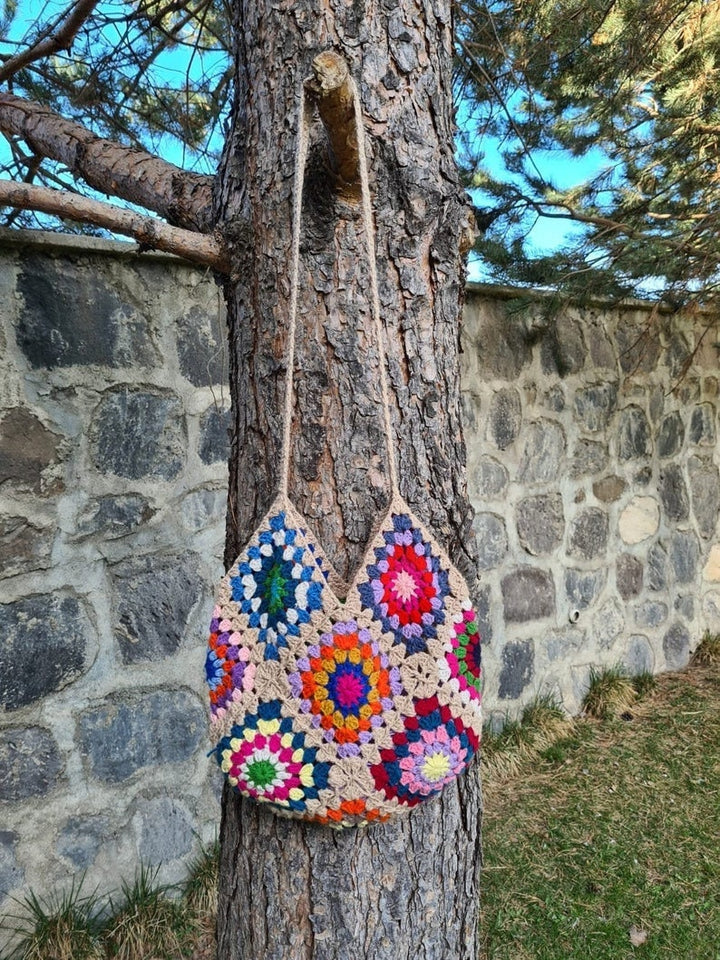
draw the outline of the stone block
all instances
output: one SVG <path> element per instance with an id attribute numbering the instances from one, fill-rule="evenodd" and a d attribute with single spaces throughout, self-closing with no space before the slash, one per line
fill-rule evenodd
<path id="1" fill-rule="evenodd" d="M 53 594 L 31 596 L 0 606 L 0 704 L 5 710 L 12 711 L 33 703 L 69 684 L 83 673 L 86 661 L 90 630 L 85 612 L 76 598 L 68 595 Z"/>
<path id="2" fill-rule="evenodd" d="M 587 351 L 580 325 L 576 319 L 560 313 L 551 320 L 542 338 L 540 352 L 543 373 L 550 375 L 557 375 L 562 378 L 580 372 L 583 368 Z"/>
<path id="3" fill-rule="evenodd" d="M 7 516 L 0 518 L 0 579 L 12 576 L 16 574 L 47 568 L 50 564 L 55 528 L 50 526 L 45 527 L 35 525 L 24 517 Z"/>
<path id="4" fill-rule="evenodd" d="M 632 635 L 628 640 L 627 647 L 622 662 L 630 676 L 636 676 L 645 673 L 653 673 L 655 668 L 655 660 L 653 650 L 648 638 L 643 635 Z"/>
<path id="5" fill-rule="evenodd" d="M 13 802 L 46 795 L 56 784 L 62 772 L 62 761 L 58 745 L 49 730 L 36 726 L 3 728 L 0 732 L 0 803 Z"/>
<path id="6" fill-rule="evenodd" d="M 593 619 L 593 635 L 599 645 L 603 649 L 609 649 L 625 629 L 625 619 L 619 605 L 616 600 L 609 598 L 597 612 Z"/>
<path id="7" fill-rule="evenodd" d="M 507 623 L 522 623 L 554 615 L 555 611 L 555 590 L 552 575 L 546 571 L 530 567 L 520 567 L 502 578 L 501 586 L 504 608 L 504 618 Z"/>
<path id="8" fill-rule="evenodd" d="M 628 323 L 619 323 L 616 332 L 616 338 L 619 361 L 623 373 L 633 375 L 652 372 L 656 366 L 660 355 L 661 347 L 659 336 L 655 325 L 644 323 L 641 327 Z"/>
<path id="9" fill-rule="evenodd" d="M 647 585 L 651 591 L 659 592 L 664 590 L 667 586 L 668 574 L 668 561 L 667 552 L 663 544 L 659 543 L 652 545 L 648 552 L 647 577 Z"/>
<path id="10" fill-rule="evenodd" d="M 608 451 L 606 445 L 600 442 L 581 439 L 575 443 L 570 464 L 570 477 L 575 480 L 582 476 L 595 475 L 605 469 L 608 461 Z"/>
<path id="11" fill-rule="evenodd" d="M 573 610 L 583 611 L 592 605 L 601 592 L 605 584 L 606 574 L 604 569 L 589 571 L 566 569 L 565 574 L 565 589 L 568 601 L 568 613 Z"/>
<path id="12" fill-rule="evenodd" d="M 657 424 L 665 409 L 665 393 L 664 388 L 660 383 L 650 388 L 649 403 L 649 412 L 650 418 L 653 424 Z"/>
<path id="13" fill-rule="evenodd" d="M 218 310 L 206 310 L 195 304 L 189 307 L 176 321 L 178 358 L 182 375 L 197 387 L 228 384 L 226 325 L 224 312 L 218 302 Z"/>
<path id="14" fill-rule="evenodd" d="M 546 391 L 543 398 L 543 402 L 546 408 L 556 413 L 562 412 L 565 408 L 566 404 L 564 392 L 561 385 L 555 384 Z"/>
<path id="15" fill-rule="evenodd" d="M 130 494 L 118 496 L 105 496 L 90 501 L 78 516 L 76 524 L 77 535 L 82 537 L 100 533 L 104 539 L 112 539 L 125 536 L 153 517 L 157 511 L 152 507 L 146 498 L 138 494 Z"/>
<path id="16" fill-rule="evenodd" d="M 31 411 L 23 407 L 16 407 L 7 411 L 0 422 L 0 487 L 6 483 L 13 488 L 37 494 L 51 495 L 62 491 L 63 483 L 55 468 L 61 459 L 62 438 L 44 426 Z"/>
<path id="17" fill-rule="evenodd" d="M 200 422 L 200 437 L 198 449 L 199 456 L 202 462 L 208 465 L 221 462 L 227 462 L 230 451 L 230 440 L 229 433 L 231 426 L 230 411 L 225 411 L 215 407 L 210 407 L 202 416 Z"/>
<path id="18" fill-rule="evenodd" d="M 690 635 L 686 627 L 680 623 L 675 623 L 667 631 L 663 639 L 663 651 L 665 655 L 667 669 L 678 670 L 687 665 L 689 658 Z"/>
<path id="19" fill-rule="evenodd" d="M 720 544 L 714 543 L 711 548 L 705 565 L 703 569 L 703 579 L 707 582 L 715 583 L 720 582 Z"/>
<path id="20" fill-rule="evenodd" d="M 698 542 L 696 536 L 690 531 L 675 531 L 670 539 L 669 557 L 677 583 L 692 583 L 695 578 L 700 555 Z"/>
<path id="21" fill-rule="evenodd" d="M 175 478 L 183 467 L 187 445 L 187 431 L 180 398 L 173 394 L 149 391 L 122 386 L 106 392 L 95 411 L 91 427 L 93 461 L 100 472 L 130 479 L 153 478 L 168 480 Z"/>
<path id="22" fill-rule="evenodd" d="M 498 566 L 502 561 L 507 553 L 508 544 L 504 521 L 499 517 L 489 513 L 480 513 L 475 516 L 473 524 L 478 550 L 478 570 L 487 570 Z"/>
<path id="23" fill-rule="evenodd" d="M 508 474 L 506 468 L 497 461 L 489 457 L 482 457 L 470 473 L 469 482 L 473 491 L 473 496 L 481 500 L 498 498 L 503 496 L 507 488 L 508 482 Z"/>
<path id="24" fill-rule="evenodd" d="M 681 379 L 677 389 L 677 395 L 683 408 L 687 408 L 692 403 L 699 401 L 701 397 L 701 384 L 699 378 L 695 377 L 691 377 L 686 374 Z M 715 362 L 715 358 L 713 358 L 713 363 Z"/>
<path id="25" fill-rule="evenodd" d="M 600 501 L 604 503 L 613 503 L 620 499 L 625 490 L 627 485 L 624 479 L 615 475 L 611 475 L 594 482 L 592 487 L 594 496 Z"/>
<path id="26" fill-rule="evenodd" d="M 675 463 L 667 465 L 660 471 L 658 489 L 662 505 L 668 520 L 677 522 L 689 519 L 689 500 L 686 486 L 680 467 Z"/>
<path id="27" fill-rule="evenodd" d="M 534 556 L 549 553 L 562 543 L 565 525 L 562 496 L 558 493 L 528 497 L 519 502 L 516 511 L 516 522 L 519 540 L 526 551 Z"/>
<path id="28" fill-rule="evenodd" d="M 33 367 L 49 369 L 73 365 L 138 366 L 154 366 L 156 354 L 150 335 L 150 322 L 133 307 L 119 298 L 116 290 L 107 284 L 97 264 L 68 259 L 54 260 L 44 254 L 23 256 L 17 287 L 23 298 L 17 325 L 17 343 Z"/>
<path id="29" fill-rule="evenodd" d="M 532 342 L 528 336 L 524 318 L 519 312 L 509 310 L 507 304 L 489 301 L 483 301 L 478 310 L 482 317 L 479 323 L 483 332 L 477 338 L 478 373 L 482 380 L 501 379 L 512 382 L 518 378 L 524 366 L 532 361 Z"/>
<path id="30" fill-rule="evenodd" d="M 619 530 L 621 538 L 625 544 L 630 545 L 639 543 L 654 535 L 659 528 L 660 516 L 659 504 L 654 498 L 647 496 L 634 496 L 622 512 L 619 519 Z"/>
<path id="31" fill-rule="evenodd" d="M 130 777 L 139 770 L 187 760 L 204 746 L 207 727 L 205 711 L 190 690 L 143 690 L 110 694 L 102 702 L 83 711 L 78 718 L 78 742 L 93 777 L 108 783 L 118 783 Z"/>
<path id="32" fill-rule="evenodd" d="M 185 529 L 191 532 L 197 532 L 215 524 L 225 518 L 227 505 L 227 489 L 206 488 L 193 491 L 183 498 L 180 504 L 179 511 L 180 522 Z M 222 545 L 220 545 L 220 552 L 222 552 Z"/>
<path id="33" fill-rule="evenodd" d="M 605 383 L 577 389 L 574 402 L 576 419 L 580 425 L 590 432 L 598 432 L 606 429 L 617 407 L 617 384 Z"/>
<path id="34" fill-rule="evenodd" d="M 524 432 L 525 440 L 519 471 L 519 481 L 527 484 L 548 482 L 557 478 L 563 468 L 566 448 L 566 438 L 563 428 L 556 422 L 549 420 L 540 420 L 529 424 Z"/>
<path id="35" fill-rule="evenodd" d="M 111 570 L 114 599 L 115 634 L 124 664 L 159 660 L 176 652 L 182 641 L 190 613 L 203 594 L 203 581 L 200 575 L 201 561 L 197 555 L 189 553 L 172 556 L 156 554 L 140 557 L 133 557 L 114 566 Z"/>
<path id="36" fill-rule="evenodd" d="M 652 446 L 650 426 L 644 411 L 639 407 L 632 405 L 621 410 L 618 425 L 618 455 L 620 460 L 625 461 L 642 458 L 649 455 L 652 451 Z"/>
<path id="37" fill-rule="evenodd" d="M 604 510 L 594 507 L 590 507 L 582 511 L 570 524 L 569 555 L 581 559 L 590 560 L 603 555 L 607 547 L 608 533 L 608 515 Z"/>
<path id="38" fill-rule="evenodd" d="M 78 870 L 86 870 L 92 865 L 102 845 L 112 833 L 112 826 L 109 818 L 102 815 L 69 816 L 60 830 L 56 846 L 57 853 L 68 861 Z"/>
<path id="39" fill-rule="evenodd" d="M 193 818 L 186 805 L 178 800 L 167 797 L 159 797 L 140 803 L 136 817 L 139 821 L 138 851 L 141 861 L 153 867 L 161 865 L 184 856 L 190 852 L 195 834 Z"/>
<path id="40" fill-rule="evenodd" d="M 720 511 L 720 478 L 717 467 L 712 459 L 693 456 L 688 459 L 688 472 L 692 510 L 701 536 L 705 539 L 709 539 L 714 536 Z"/>
<path id="41" fill-rule="evenodd" d="M 521 422 L 521 402 L 519 392 L 513 388 L 503 388 L 494 392 L 491 402 L 489 414 L 489 426 L 490 436 L 495 445 L 502 451 L 513 443 L 519 434 Z"/>
<path id="42" fill-rule="evenodd" d="M 685 334 L 674 331 L 664 352 L 664 360 L 670 372 L 670 379 L 674 381 L 687 374 L 687 366 L 692 354 L 693 350 Z"/>
<path id="43" fill-rule="evenodd" d="M 684 440 L 684 426 L 680 412 L 675 411 L 664 418 L 660 426 L 657 436 L 657 452 L 659 457 L 663 459 L 673 457 L 679 452 L 682 447 Z"/>
<path id="44" fill-rule="evenodd" d="M 715 421 L 717 416 L 715 406 L 708 401 L 695 406 L 691 414 L 688 436 L 691 444 L 697 445 L 714 446 L 716 441 Z"/>
<path id="45" fill-rule="evenodd" d="M 16 833 L 6 830 L 0 830 L 0 905 L 8 895 L 23 884 L 24 878 L 24 872 L 17 862 L 16 853 L 18 838 Z"/>
<path id="46" fill-rule="evenodd" d="M 704 594 L 702 602 L 702 609 L 703 615 L 708 623 L 716 630 L 720 627 L 720 592 L 714 590 Z"/>
<path id="47" fill-rule="evenodd" d="M 637 604 L 634 609 L 634 620 L 636 625 L 640 627 L 656 627 L 665 621 L 668 615 L 668 608 L 665 603 L 659 602 L 649 601 Z"/>
<path id="48" fill-rule="evenodd" d="M 615 370 L 617 366 L 616 354 L 608 336 L 606 327 L 607 317 L 603 314 L 597 314 L 588 309 L 585 316 L 585 336 L 592 362 L 597 368 Z"/>
<path id="49" fill-rule="evenodd" d="M 625 602 L 639 595 L 643 588 L 644 569 L 641 560 L 630 554 L 621 554 L 618 558 L 616 568 L 616 584 L 619 595 Z"/>
<path id="50" fill-rule="evenodd" d="M 695 597 L 690 595 L 676 597 L 674 605 L 675 610 L 685 619 L 692 621 L 695 617 Z"/>
<path id="51" fill-rule="evenodd" d="M 474 594 L 474 606 L 480 639 L 480 643 L 484 645 L 491 643 L 493 636 L 493 632 L 490 611 L 490 587 L 486 585 L 478 588 Z"/>
<path id="52" fill-rule="evenodd" d="M 499 698 L 513 700 L 519 698 L 533 678 L 534 672 L 534 644 L 532 640 L 525 640 L 506 643 L 502 652 L 502 666 L 499 681 Z"/>
<path id="53" fill-rule="evenodd" d="M 543 644 L 547 657 L 550 662 L 561 660 L 569 660 L 587 643 L 585 632 L 575 627 L 571 626 L 559 630 L 555 629 L 547 632 L 543 637 Z"/>

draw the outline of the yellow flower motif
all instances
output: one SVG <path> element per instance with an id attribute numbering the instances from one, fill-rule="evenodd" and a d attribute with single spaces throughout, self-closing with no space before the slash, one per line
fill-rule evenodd
<path id="1" fill-rule="evenodd" d="M 450 770 L 450 762 L 448 757 L 441 753 L 432 753 L 425 761 L 422 768 L 422 773 L 426 780 L 431 783 L 436 782 L 446 777 Z"/>

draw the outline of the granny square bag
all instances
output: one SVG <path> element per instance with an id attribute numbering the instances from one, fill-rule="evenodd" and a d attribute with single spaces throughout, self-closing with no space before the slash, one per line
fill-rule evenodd
<path id="1" fill-rule="evenodd" d="M 385 820 L 435 796 L 467 767 L 480 742 L 482 677 L 478 626 L 463 577 L 411 511 L 399 492 L 389 406 L 363 123 L 358 94 L 354 91 L 364 227 L 368 253 L 375 334 L 379 345 L 381 391 L 391 502 L 353 580 L 345 585 L 335 573 L 311 527 L 291 503 L 288 492 L 302 198 L 310 118 L 303 94 L 294 189 L 291 301 L 281 476 L 276 500 L 220 584 L 212 619 L 206 664 L 215 759 L 235 791 L 269 805 L 276 813 L 340 828 Z"/>

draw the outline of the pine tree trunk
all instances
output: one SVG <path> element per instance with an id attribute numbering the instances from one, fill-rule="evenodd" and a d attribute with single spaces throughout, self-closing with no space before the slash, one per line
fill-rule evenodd
<path id="1" fill-rule="evenodd" d="M 234 122 L 221 169 L 218 206 L 236 268 L 227 288 L 234 421 L 226 561 L 231 563 L 271 503 L 279 480 L 284 364 L 290 293 L 291 197 L 298 122 L 298 92 L 316 54 L 331 47 L 345 57 L 360 88 L 370 155 L 370 176 L 376 214 L 378 267 L 402 494 L 472 584 L 475 571 L 470 509 L 466 499 L 459 394 L 458 339 L 464 276 L 459 246 L 467 211 L 454 164 L 451 89 L 452 26 L 449 0 L 406 0 L 380 3 L 357 0 L 234 0 L 238 82 Z M 218 960 L 475 960 L 479 903 L 481 798 L 476 765 L 459 783 L 400 822 L 337 833 L 326 828 L 280 819 L 264 808 L 226 792 L 223 808 Z M 296 394 L 290 492 L 341 576 L 348 576 L 360 562 L 372 529 L 389 501 L 367 267 L 359 207 L 339 195 L 328 158 L 327 136 L 318 122 L 313 129 L 303 220 L 296 368 Z"/>

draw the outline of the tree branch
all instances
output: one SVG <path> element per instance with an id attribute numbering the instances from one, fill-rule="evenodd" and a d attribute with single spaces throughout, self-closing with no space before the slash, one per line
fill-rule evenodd
<path id="1" fill-rule="evenodd" d="M 42 105 L 5 93 L 0 93 L 0 130 L 8 136 L 20 137 L 38 154 L 65 164 L 72 174 L 102 193 L 126 200 L 155 212 L 174 225 L 198 232 L 209 232 L 212 228 L 212 178 L 188 172 L 144 151 L 98 137 L 80 124 L 65 119 Z"/>
<path id="2" fill-rule="evenodd" d="M 359 194 L 359 156 L 355 124 L 353 91 L 348 66 L 344 59 L 333 51 L 325 51 L 315 57 L 312 63 L 314 78 L 305 81 L 305 87 L 317 104 L 320 116 L 329 138 L 331 156 L 340 189 L 347 196 L 357 198 Z"/>
<path id="3" fill-rule="evenodd" d="M 72 5 L 56 31 L 39 39 L 35 44 L 8 60 L 0 69 L 0 82 L 4 82 L 30 63 L 61 50 L 69 50 L 77 33 L 97 5 L 100 0 L 78 0 Z"/>
<path id="4" fill-rule="evenodd" d="M 159 220 L 128 210 L 71 193 L 14 181 L 0 180 L 0 206 L 9 206 L 19 209 L 28 209 L 93 224 L 132 237 L 143 247 L 169 252 L 223 273 L 229 273 L 229 263 L 224 249 L 214 238 L 169 225 Z"/>

